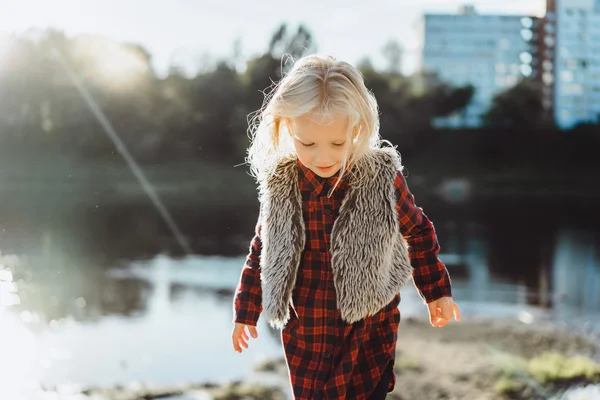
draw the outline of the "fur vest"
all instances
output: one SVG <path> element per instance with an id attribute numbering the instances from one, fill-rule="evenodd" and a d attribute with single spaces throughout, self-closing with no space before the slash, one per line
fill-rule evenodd
<path id="1" fill-rule="evenodd" d="M 396 205 L 395 177 L 402 168 L 398 155 L 393 148 L 369 150 L 376 168 L 375 175 L 357 187 L 352 187 L 352 173 L 348 174 L 350 183 L 333 226 L 330 245 L 331 263 L 338 306 L 342 319 L 348 323 L 353 323 L 376 313 L 390 302 L 412 275 L 413 270 L 408 255 L 408 246 L 400 231 Z M 260 260 L 262 296 L 262 306 L 271 327 L 283 328 L 289 320 L 293 289 L 306 240 L 302 208 L 302 200 L 298 182 L 297 158 L 292 158 L 279 164 L 274 174 L 261 185 L 260 189 L 262 250 Z M 358 160 L 357 164 L 366 161 Z"/>

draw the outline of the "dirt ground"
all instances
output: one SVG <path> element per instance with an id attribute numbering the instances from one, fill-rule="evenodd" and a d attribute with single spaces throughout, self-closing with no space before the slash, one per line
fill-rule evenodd
<path id="1" fill-rule="evenodd" d="M 541 386 L 537 391 L 535 381 L 522 377 L 527 387 L 519 390 L 511 395 L 501 394 L 499 379 L 504 375 L 513 376 L 518 375 L 520 362 L 529 360 L 546 352 L 557 352 L 567 356 L 584 355 L 593 359 L 598 357 L 600 353 L 597 345 L 590 340 L 565 331 L 560 331 L 551 325 L 528 325 L 518 322 L 470 321 L 450 324 L 442 328 L 433 328 L 426 321 L 402 320 L 398 339 L 396 369 L 397 383 L 394 391 L 388 398 L 399 400 L 463 399 L 484 400 L 515 398 L 547 398 L 548 394 Z"/>

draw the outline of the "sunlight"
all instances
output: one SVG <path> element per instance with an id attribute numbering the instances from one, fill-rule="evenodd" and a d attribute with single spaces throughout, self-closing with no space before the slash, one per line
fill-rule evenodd
<path id="1" fill-rule="evenodd" d="M 120 44 L 104 38 L 88 36 L 83 36 L 76 39 L 74 45 L 76 54 L 85 60 L 89 60 L 94 69 L 95 74 L 110 82 L 118 83 L 120 85 L 131 83 L 138 77 L 143 75 L 149 72 L 149 65 L 142 55 L 135 54 L 134 52 L 125 48 Z"/>
<path id="2" fill-rule="evenodd" d="M 0 258 L 0 352 L 2 356 L 0 360 L 0 376 L 2 380 L 0 387 L 0 399 L 13 399 L 22 398 L 23 393 L 31 393 L 37 388 L 37 382 L 34 375 L 34 369 L 36 350 L 34 335 L 24 327 L 16 316 L 8 312 L 8 307 L 19 302 L 16 285 L 13 281 L 12 273 L 2 265 L 2 261 L 6 256 Z"/>

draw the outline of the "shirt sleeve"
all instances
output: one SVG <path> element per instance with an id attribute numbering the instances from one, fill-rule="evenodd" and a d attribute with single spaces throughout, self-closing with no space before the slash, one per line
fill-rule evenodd
<path id="1" fill-rule="evenodd" d="M 260 221 L 256 224 L 255 235 L 250 244 L 249 251 L 242 269 L 240 279 L 235 291 L 234 300 L 234 315 L 233 322 L 247 325 L 256 326 L 262 309 L 262 293 L 260 271 L 260 256 L 262 245 L 260 234 Z"/>
<path id="2" fill-rule="evenodd" d="M 413 282 L 422 299 L 427 303 L 446 296 L 451 297 L 451 280 L 445 265 L 438 258 L 440 248 L 435 230 L 433 225 L 421 208 L 416 206 L 413 196 L 402 173 L 399 171 L 395 180 L 396 194 L 396 207 L 401 231 L 409 246 L 409 255 L 413 269 Z"/>

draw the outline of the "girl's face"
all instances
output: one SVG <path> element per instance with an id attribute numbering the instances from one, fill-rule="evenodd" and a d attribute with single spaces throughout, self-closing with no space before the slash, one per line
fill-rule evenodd
<path id="1" fill-rule="evenodd" d="M 345 149 L 348 144 L 346 135 L 347 129 L 347 120 L 340 118 L 331 121 L 321 122 L 312 115 L 306 115 L 290 120 L 288 127 L 289 132 L 293 139 L 294 145 L 298 158 L 302 164 L 319 176 L 324 178 L 328 178 L 336 174 L 341 169 L 345 154 Z"/>

